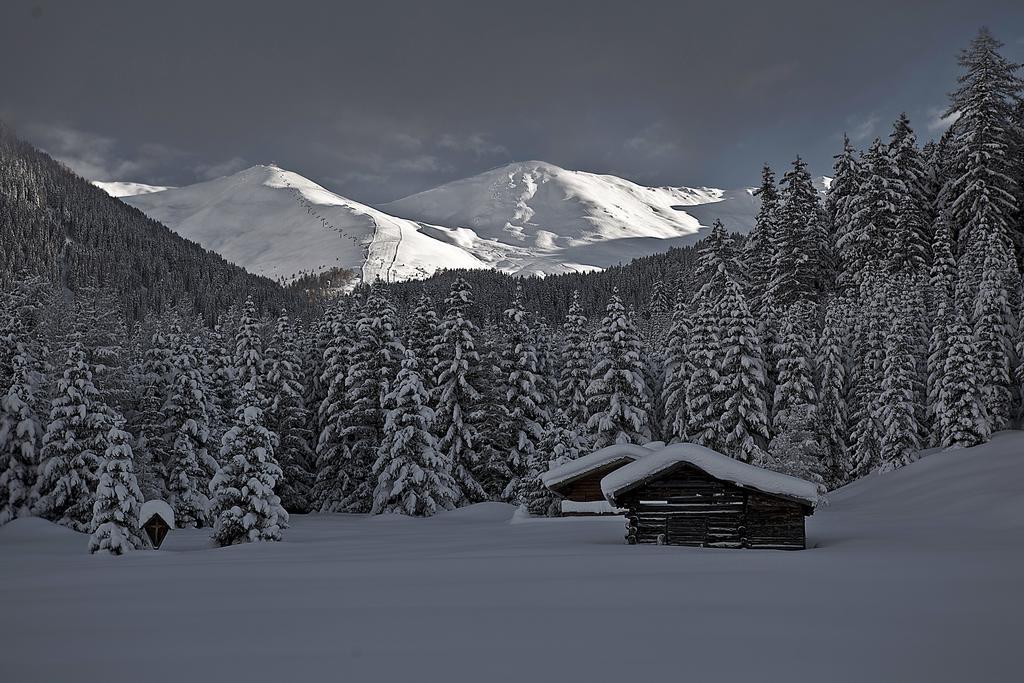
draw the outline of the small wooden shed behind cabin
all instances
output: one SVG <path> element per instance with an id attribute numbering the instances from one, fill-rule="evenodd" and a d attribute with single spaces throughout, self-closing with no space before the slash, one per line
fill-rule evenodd
<path id="1" fill-rule="evenodd" d="M 622 513 L 607 502 L 601 488 L 601 481 L 605 476 L 638 459 L 650 455 L 653 451 L 642 446 L 627 444 L 617 444 L 600 449 L 592 453 L 550 469 L 541 475 L 542 483 L 550 490 L 561 498 L 561 511 L 563 516 L 578 516 Z"/>
<path id="2" fill-rule="evenodd" d="M 628 543 L 653 543 L 705 547 L 783 549 L 793 550 L 806 548 L 805 517 L 812 514 L 818 499 L 817 486 L 811 482 L 752 466 L 696 444 L 676 444 L 615 470 L 602 479 L 602 490 L 609 504 L 627 511 L 626 539 Z"/>

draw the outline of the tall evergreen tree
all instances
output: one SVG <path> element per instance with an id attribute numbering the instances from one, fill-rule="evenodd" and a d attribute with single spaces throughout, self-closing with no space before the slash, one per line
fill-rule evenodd
<path id="1" fill-rule="evenodd" d="M 459 496 L 458 485 L 452 477 L 450 463 L 439 451 L 431 427 L 434 415 L 428 404 L 429 395 L 418 372 L 418 363 L 413 350 L 406 349 L 400 370 L 391 390 L 384 399 L 384 406 L 387 413 L 384 434 L 373 469 L 376 479 L 372 509 L 372 513 L 398 513 L 413 516 L 429 516 L 454 507 Z"/>
<path id="2" fill-rule="evenodd" d="M 562 340 L 562 360 L 558 394 L 560 399 L 561 409 L 573 428 L 580 434 L 585 433 L 585 425 L 589 416 L 586 403 L 586 393 L 589 382 L 589 373 L 592 362 L 591 336 L 588 327 L 588 320 L 583 311 L 578 290 L 574 290 L 563 327 Z"/>
<path id="3" fill-rule="evenodd" d="M 662 431 L 665 438 L 671 441 L 686 441 L 689 416 L 687 405 L 687 390 L 694 368 L 690 346 L 692 333 L 689 306 L 685 296 L 681 293 L 677 297 L 673 311 L 672 322 L 666 342 L 665 380 L 663 388 L 664 422 Z"/>
<path id="4" fill-rule="evenodd" d="M 830 299 L 826 307 L 824 324 L 818 346 L 815 366 L 816 370 L 818 403 L 815 415 L 823 462 L 823 473 L 828 489 L 844 485 L 852 468 L 849 457 L 850 435 L 848 396 L 849 386 L 848 370 L 850 350 L 853 343 L 852 319 L 854 314 L 854 307 L 848 299 L 840 297 Z"/>
<path id="5" fill-rule="evenodd" d="M 882 364 L 883 381 L 879 400 L 882 437 L 879 447 L 879 461 L 877 469 L 884 472 L 909 464 L 916 456 L 916 452 L 921 448 L 920 427 L 917 421 L 915 385 L 918 366 L 915 355 L 916 340 L 912 324 L 913 311 L 909 293 L 912 289 L 912 282 L 898 279 L 888 288 L 887 297 L 894 304 L 891 308 L 893 322 L 889 325 Z"/>
<path id="6" fill-rule="evenodd" d="M 981 280 L 986 250 L 982 247 L 992 235 L 1009 236 L 1018 228 L 1010 223 L 1018 208 L 1017 196 L 1019 189 L 1013 177 L 1013 160 L 1010 155 L 1014 117 L 1013 107 L 1022 89 L 1022 81 L 1016 74 L 1019 66 L 1001 56 L 998 51 L 1002 44 L 984 27 L 959 58 L 964 73 L 959 78 L 960 86 L 952 93 L 948 115 L 958 114 L 950 147 L 950 178 L 943 190 L 961 255 L 960 275 L 967 278 L 968 294 L 973 296 Z"/>
<path id="7" fill-rule="evenodd" d="M 1007 428 L 1011 417 L 1011 369 L 1015 323 L 1007 283 L 1015 285 L 1019 291 L 1020 279 L 1015 258 L 1007 240 L 1001 239 L 999 235 L 990 233 L 986 240 L 986 255 L 973 313 L 975 338 L 977 342 L 982 373 L 980 377 L 985 411 L 990 421 L 990 428 L 994 431 Z"/>
<path id="8" fill-rule="evenodd" d="M 218 468 L 217 462 L 208 452 L 209 436 L 207 391 L 204 381 L 200 353 L 190 335 L 175 327 L 170 334 L 173 347 L 172 363 L 176 374 L 164 412 L 166 417 L 164 428 L 172 443 L 172 456 L 167 485 L 176 525 L 180 528 L 207 526 L 208 484 Z"/>
<path id="9" fill-rule="evenodd" d="M 721 333 L 721 360 L 718 373 L 719 381 L 714 390 L 714 401 L 722 407 L 716 409 L 721 415 L 722 444 L 727 455 L 746 462 L 761 460 L 769 438 L 768 427 L 768 412 L 764 393 L 765 371 L 761 343 L 755 331 L 755 320 L 747 307 L 740 286 L 727 272 L 724 291 L 715 305 L 713 315 L 718 320 Z"/>
<path id="10" fill-rule="evenodd" d="M 476 387 L 481 381 L 482 362 L 476 347 L 479 331 L 468 315 L 473 303 L 471 287 L 463 278 L 456 278 L 445 301 L 446 311 L 437 345 L 430 355 L 436 359 L 433 374 L 436 378 L 435 400 L 437 408 L 434 432 L 439 435 L 438 450 L 448 463 L 457 486 L 455 502 L 478 502 L 486 499 L 486 494 L 476 475 L 481 465 L 478 449 L 478 423 L 482 396 Z"/>
<path id="11" fill-rule="evenodd" d="M 773 280 L 769 287 L 770 296 L 781 310 L 798 301 L 816 300 L 820 297 L 826 277 L 825 249 L 827 245 L 827 232 L 820 200 L 804 161 L 798 156 L 793 163 L 793 168 L 786 172 L 780 184 L 780 200 L 778 212 L 778 236 L 776 241 L 775 258 L 772 268 Z"/>
<path id="12" fill-rule="evenodd" d="M 512 479 L 502 495 L 505 500 L 522 502 L 521 480 L 535 464 L 536 447 L 541 437 L 541 428 L 547 418 L 543 405 L 544 399 L 540 384 L 534 332 L 531 328 L 528 314 L 524 307 L 522 286 L 517 285 L 511 306 L 505 311 L 503 329 L 505 337 L 500 363 L 504 399 L 500 428 L 510 439 L 510 446 L 507 457 Z"/>
<path id="13" fill-rule="evenodd" d="M 30 513 L 33 502 L 33 487 L 35 482 L 42 436 L 42 424 L 35 410 L 38 381 L 28 341 L 22 335 L 12 334 L 10 340 L 14 354 L 11 360 L 9 384 L 5 387 L 0 386 L 0 525 Z"/>
<path id="14" fill-rule="evenodd" d="M 51 402 L 49 421 L 43 438 L 42 459 L 37 486 L 36 514 L 81 532 L 91 531 L 93 495 L 95 491 L 100 457 L 107 449 L 107 436 L 114 423 L 114 414 L 102 400 L 93 380 L 93 373 L 78 335 L 73 333 L 67 345 L 63 373 Z"/>
<path id="15" fill-rule="evenodd" d="M 591 380 L 587 390 L 589 415 L 588 428 L 595 438 L 595 447 L 599 448 L 616 443 L 643 443 L 650 440 L 651 436 L 648 414 L 650 398 L 641 353 L 641 342 L 625 310 L 616 287 L 606 308 L 606 314 L 595 336 L 595 362 L 590 374 Z"/>
<path id="16" fill-rule="evenodd" d="M 313 475 L 311 471 L 313 454 L 310 444 L 313 437 L 310 428 L 311 419 L 305 404 L 305 383 L 296 333 L 286 312 L 282 310 L 267 352 L 267 375 L 265 381 L 268 405 L 265 417 L 268 429 L 278 437 L 275 454 L 282 472 L 276 491 L 287 511 L 300 513 L 309 511 Z"/>
<path id="17" fill-rule="evenodd" d="M 223 437 L 220 460 L 225 463 L 210 482 L 210 513 L 214 521 L 212 539 L 220 546 L 262 541 L 280 541 L 282 529 L 287 528 L 288 516 L 274 490 L 281 473 L 273 453 L 273 435 L 263 424 L 263 415 L 259 405 L 260 399 L 254 392 L 243 391 L 234 426 Z"/>
<path id="18" fill-rule="evenodd" d="M 324 351 L 323 370 L 320 381 L 325 388 L 325 395 L 318 409 L 318 423 L 321 429 L 316 446 L 316 473 L 312 496 L 313 509 L 323 512 L 338 512 L 345 509 L 344 502 L 352 489 L 352 481 L 349 472 L 351 457 L 345 434 L 348 407 L 346 381 L 351 359 L 351 349 L 353 330 L 346 310 L 340 306 L 334 306 L 328 312 L 325 325 L 329 341 Z"/>
<path id="19" fill-rule="evenodd" d="M 385 419 L 383 400 L 390 391 L 404 350 L 396 335 L 397 318 L 394 306 L 382 291 L 374 290 L 369 294 L 355 329 L 355 337 L 351 352 L 346 380 L 346 401 L 347 407 L 343 435 L 346 441 L 349 455 L 348 476 L 351 480 L 351 490 L 344 502 L 344 510 L 352 512 L 367 512 L 371 508 L 376 480 L 371 470 L 377 458 L 377 449 L 382 441 Z"/>
<path id="20" fill-rule="evenodd" d="M 746 277 L 746 295 L 751 311 L 756 315 L 760 315 L 763 309 L 771 308 L 771 302 L 765 300 L 770 284 L 774 281 L 773 264 L 777 262 L 778 222 L 778 212 L 779 196 L 774 173 L 769 166 L 765 165 L 762 170 L 762 182 L 754 194 L 760 198 L 760 204 L 753 227 L 744 244 L 742 260 Z"/>
<path id="21" fill-rule="evenodd" d="M 939 405 L 939 424 L 942 436 L 942 445 L 948 447 L 971 447 L 986 442 L 990 437 L 989 419 L 985 407 L 981 378 L 982 372 L 978 350 L 972 330 L 963 314 L 959 314 L 953 323 L 949 326 L 947 355 Z"/>
<path id="22" fill-rule="evenodd" d="M 108 445 L 101 462 L 91 524 L 92 532 L 89 543 L 89 552 L 107 551 L 115 555 L 120 555 L 127 551 L 145 547 L 140 532 L 139 507 L 142 501 L 142 495 L 134 472 L 131 436 L 116 424 L 107 434 Z"/>

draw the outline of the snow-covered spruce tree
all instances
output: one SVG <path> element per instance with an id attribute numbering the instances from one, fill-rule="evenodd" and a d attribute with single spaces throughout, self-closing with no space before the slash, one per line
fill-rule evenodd
<path id="1" fill-rule="evenodd" d="M 829 489 L 836 488 L 846 483 L 852 467 L 849 456 L 848 367 L 853 338 L 852 321 L 855 309 L 848 299 L 834 296 L 826 305 L 823 329 L 817 348 L 816 369 L 818 403 L 815 415 L 818 439 L 821 448 L 823 461 L 822 473 Z"/>
<path id="2" fill-rule="evenodd" d="M 136 398 L 131 427 L 137 439 L 133 452 L 139 465 L 136 472 L 147 493 L 153 497 L 163 497 L 169 470 L 173 462 L 172 440 L 165 432 L 166 418 L 164 412 L 174 378 L 173 351 L 167 336 L 160 328 L 164 321 L 149 319 L 145 327 L 154 329 L 147 342 L 142 358 L 135 390 Z"/>
<path id="3" fill-rule="evenodd" d="M 432 397 L 437 383 L 436 370 L 439 359 L 437 355 L 442 331 L 442 325 L 434 306 L 434 302 L 430 296 L 423 292 L 416 301 L 407 324 L 407 343 L 418 359 L 418 371 L 428 392 Z"/>
<path id="4" fill-rule="evenodd" d="M 960 57 L 960 65 L 965 72 L 959 77 L 960 87 L 952 93 L 948 115 L 958 114 L 950 147 L 949 179 L 942 192 L 946 199 L 953 231 L 958 240 L 958 252 L 961 256 L 960 275 L 967 279 L 967 294 L 973 297 L 982 278 L 985 250 L 977 248 L 993 234 L 1011 236 L 1019 229 L 1011 221 L 1018 208 L 1018 187 L 1013 178 L 1013 159 L 1010 153 L 1015 121 L 1013 107 L 1022 89 L 1022 82 L 1016 73 L 1020 66 L 1001 56 L 998 51 L 1002 44 L 983 28 Z"/>
<path id="5" fill-rule="evenodd" d="M 691 323 L 688 300 L 681 291 L 677 296 L 673 310 L 672 321 L 666 342 L 665 359 L 665 379 L 663 389 L 664 420 L 663 435 L 667 440 L 675 442 L 686 440 L 689 414 L 687 408 L 687 389 L 694 367 L 690 357 Z"/>
<path id="6" fill-rule="evenodd" d="M 755 333 L 755 321 L 747 307 L 740 286 L 726 270 L 724 289 L 713 309 L 713 317 L 720 322 L 720 352 L 721 360 L 718 373 L 718 383 L 714 389 L 714 400 L 721 410 L 720 424 L 724 453 L 744 462 L 759 461 L 768 442 L 768 414 L 764 389 L 765 371 L 760 340 Z"/>
<path id="7" fill-rule="evenodd" d="M 462 278 L 456 278 L 445 301 L 446 309 L 437 344 L 430 355 L 436 364 L 432 373 L 436 380 L 434 399 L 436 410 L 434 433 L 439 436 L 438 450 L 448 463 L 457 486 L 456 504 L 483 501 L 487 496 L 475 473 L 480 469 L 480 456 L 477 449 L 479 438 L 477 424 L 482 396 L 476 387 L 481 381 L 482 362 L 476 347 L 479 331 L 468 315 L 473 303 L 471 286 Z"/>
<path id="8" fill-rule="evenodd" d="M 277 435 L 277 448 L 274 452 L 283 473 L 276 490 L 286 511 L 302 513 L 310 511 L 310 499 L 313 477 L 311 470 L 314 456 L 310 444 L 313 437 L 309 428 L 311 420 L 304 401 L 305 389 L 297 337 L 286 311 L 282 310 L 267 351 L 265 384 L 268 404 L 265 417 L 268 429 Z"/>
<path id="9" fill-rule="evenodd" d="M 590 379 L 589 372 L 593 363 L 590 333 L 588 327 L 588 320 L 583 311 L 578 290 L 574 290 L 562 331 L 562 360 L 558 392 L 561 410 L 577 431 L 582 434 L 589 416 L 586 403 L 586 393 Z"/>
<path id="10" fill-rule="evenodd" d="M 502 328 L 504 343 L 501 347 L 500 363 L 502 392 L 504 400 L 499 428 L 510 440 L 507 460 L 512 476 L 510 483 L 502 493 L 502 498 L 510 502 L 523 503 L 522 478 L 535 466 L 536 447 L 541 437 L 542 427 L 547 418 L 543 405 L 545 399 L 540 385 L 535 337 L 527 312 L 524 308 L 522 286 L 517 285 L 510 308 L 505 311 Z"/>
<path id="11" fill-rule="evenodd" d="M 221 438 L 228 428 L 237 407 L 237 395 L 239 384 L 232 348 L 233 342 L 227 329 L 226 316 L 221 316 L 214 328 L 205 335 L 207 346 L 206 363 L 204 369 L 204 380 L 208 390 L 208 403 L 211 441 L 218 444 Z"/>
<path id="12" fill-rule="evenodd" d="M 383 437 L 373 469 L 376 480 L 371 513 L 396 513 L 414 516 L 431 516 L 440 511 L 453 509 L 460 494 L 458 485 L 452 477 L 450 463 L 439 451 L 431 427 L 434 415 L 428 404 L 429 395 L 418 372 L 418 363 L 413 350 L 406 349 L 397 378 L 384 400 L 386 418 Z"/>
<path id="13" fill-rule="evenodd" d="M 514 436 L 501 428 L 505 417 L 505 377 L 501 365 L 504 343 L 499 334 L 499 327 L 490 324 L 481 330 L 481 388 L 482 400 L 471 413 L 470 421 L 477 426 L 479 466 L 474 473 L 476 480 L 481 484 L 489 499 L 500 500 L 505 491 L 510 488 L 513 478 L 508 456 Z"/>
<path id="14" fill-rule="evenodd" d="M 920 427 L 917 421 L 915 395 L 916 374 L 918 369 L 916 356 L 916 340 L 912 322 L 911 297 L 913 282 L 908 277 L 895 280 L 888 288 L 887 297 L 891 303 L 890 309 L 892 321 L 888 327 L 882 369 L 883 380 L 879 399 L 882 434 L 877 471 L 890 471 L 910 463 L 921 448 Z"/>
<path id="15" fill-rule="evenodd" d="M 827 278 L 825 252 L 827 241 L 827 231 L 824 225 L 824 216 L 817 191 L 807 170 L 806 162 L 797 156 L 792 168 L 785 173 L 780 184 L 780 201 L 778 211 L 778 228 L 772 273 L 773 279 L 768 288 L 768 295 L 777 306 L 783 310 L 798 301 L 815 301 L 821 296 L 823 285 Z"/>
<path id="16" fill-rule="evenodd" d="M 692 367 L 686 386 L 686 439 L 717 450 L 723 449 L 720 405 L 716 404 L 714 392 L 719 383 L 719 370 L 721 366 L 721 327 L 715 315 L 715 305 L 724 288 L 724 273 L 730 260 L 722 223 L 717 221 L 705 245 L 701 248 L 697 268 L 701 275 L 702 284 L 693 300 L 693 315 L 689 341 L 686 346 L 686 355 Z"/>
<path id="17" fill-rule="evenodd" d="M 250 383 L 243 389 L 234 425 L 223 437 L 220 460 L 224 464 L 210 482 L 210 515 L 213 519 L 213 540 L 221 546 L 260 541 L 280 541 L 282 529 L 287 528 L 288 516 L 274 490 L 282 473 L 273 455 L 273 434 L 263 425 L 263 416 L 258 395 L 253 391 Z"/>
<path id="18" fill-rule="evenodd" d="M 896 218 L 889 257 L 890 268 L 895 272 L 907 273 L 915 277 L 926 275 L 929 258 L 930 234 L 930 208 L 928 199 L 924 195 L 925 170 L 920 150 L 916 147 L 916 138 L 905 113 L 901 113 L 895 124 L 887 147 L 896 169 L 901 200 L 896 209 Z"/>
<path id="19" fill-rule="evenodd" d="M 772 268 L 777 259 L 776 254 L 778 235 L 778 205 L 779 201 L 774 172 L 767 164 L 762 170 L 762 182 L 754 194 L 760 197 L 761 203 L 752 229 L 744 243 L 742 256 L 743 270 L 746 276 L 746 289 L 745 293 L 749 308 L 759 318 L 763 310 L 771 308 L 771 302 L 764 300 L 774 279 Z"/>
<path id="20" fill-rule="evenodd" d="M 650 440 L 651 436 L 648 413 L 650 399 L 641 352 L 641 342 L 615 288 L 606 309 L 606 313 L 595 335 L 594 354 L 595 361 L 590 374 L 591 380 L 587 390 L 589 412 L 588 431 L 594 435 L 594 444 L 596 448 L 618 443 L 642 444 Z"/>
<path id="21" fill-rule="evenodd" d="M 255 396 L 261 401 L 265 401 L 263 382 L 265 376 L 264 365 L 264 355 L 262 337 L 262 322 L 258 315 L 253 299 L 250 295 L 246 300 L 241 312 L 241 316 L 235 338 L 234 353 L 235 380 L 238 387 L 248 387 L 247 391 Z"/>
<path id="22" fill-rule="evenodd" d="M 929 445 L 938 446 L 941 441 L 941 432 L 938 426 L 938 416 L 941 412 L 940 397 L 948 345 L 947 338 L 948 328 L 955 316 L 954 303 L 954 288 L 957 280 L 955 259 L 952 250 L 952 237 L 946 216 L 944 212 L 937 218 L 932 245 L 932 261 L 929 276 L 930 311 L 931 315 L 927 365 L 925 427 Z"/>
<path id="23" fill-rule="evenodd" d="M 899 178 L 899 169 L 885 144 L 876 138 L 863 157 L 860 166 L 861 185 L 855 197 L 848 229 L 837 241 L 837 248 L 844 271 L 839 280 L 850 288 L 859 287 L 867 276 L 869 270 L 882 263 L 895 252 L 892 248 L 897 230 L 897 211 L 904 197 L 904 190 Z"/>
<path id="24" fill-rule="evenodd" d="M 817 396 L 814 383 L 812 324 L 813 309 L 809 304 L 801 302 L 792 305 L 785 311 L 782 322 L 780 344 L 776 347 L 775 354 L 778 359 L 776 368 L 777 380 L 773 403 L 773 429 L 777 432 L 783 432 L 790 408 L 798 405 L 817 406 Z"/>
<path id="25" fill-rule="evenodd" d="M 964 314 L 960 313 L 949 327 L 947 339 L 948 346 L 939 402 L 939 425 L 942 436 L 942 445 L 946 447 L 972 447 L 988 441 L 991 434 L 983 397 L 982 372 L 977 345 L 971 328 Z"/>
<path id="26" fill-rule="evenodd" d="M 986 254 L 973 312 L 974 330 L 982 372 L 979 378 L 981 383 L 983 400 L 992 431 L 1004 429 L 1009 425 L 1011 417 L 1011 367 L 1015 325 L 1007 283 L 1020 288 L 1020 277 L 1012 248 L 1007 239 L 997 233 L 989 232 L 986 238 Z"/>
<path id="27" fill-rule="evenodd" d="M 169 398 L 164 409 L 165 420 L 164 428 L 172 443 L 171 460 L 167 482 L 167 489 L 177 528 L 203 527 L 208 525 L 207 511 L 209 500 L 207 493 L 210 480 L 218 468 L 217 462 L 208 452 L 209 434 L 207 405 L 208 401 L 200 357 L 200 352 L 191 336 L 174 326 L 170 335 L 173 347 L 172 363 L 176 373 Z"/>
<path id="28" fill-rule="evenodd" d="M 89 552 L 107 551 L 115 555 L 146 546 L 139 532 L 140 522 L 138 518 L 142 497 L 134 471 L 131 436 L 116 424 L 107 434 L 108 446 L 102 458 L 91 523 L 92 533 L 89 542 Z"/>
<path id="29" fill-rule="evenodd" d="M 851 478 L 865 476 L 878 466 L 883 432 L 881 422 L 881 389 L 884 378 L 882 369 L 885 352 L 885 331 L 891 323 L 884 299 L 884 279 L 874 268 L 869 268 L 862 281 L 858 298 L 859 304 L 855 320 L 853 364 L 849 405 L 851 430 L 850 443 L 853 466 Z"/>
<path id="30" fill-rule="evenodd" d="M 77 334 L 73 332 L 67 345 L 63 372 L 51 401 L 49 419 L 43 439 L 42 458 L 36 489 L 35 513 L 60 524 L 81 532 L 91 531 L 92 506 L 100 455 L 108 448 L 107 436 L 114 423 L 113 411 L 104 403 L 93 381 L 93 373 L 86 359 L 86 352 Z"/>
<path id="31" fill-rule="evenodd" d="M 32 492 L 36 477 L 41 440 L 43 432 L 41 422 L 35 410 L 38 379 L 28 341 L 20 334 L 12 334 L 7 342 L 12 344 L 13 355 L 10 365 L 10 376 L 6 387 L 0 386 L 0 526 L 18 517 L 27 516 L 31 511 L 33 500 Z"/>
<path id="32" fill-rule="evenodd" d="M 346 395 L 346 381 L 349 365 L 353 331 L 346 309 L 336 304 L 328 311 L 325 323 L 330 341 L 324 351 L 324 367 L 320 380 L 325 388 L 325 396 L 318 408 L 318 422 L 321 428 L 316 447 L 316 474 L 312 494 L 312 508 L 321 512 L 342 512 L 344 499 L 351 491 L 351 480 L 348 473 L 350 465 L 350 453 L 344 435 L 348 410 Z"/>
<path id="33" fill-rule="evenodd" d="M 813 482 L 818 486 L 819 492 L 823 493 L 827 490 L 823 473 L 823 450 L 817 436 L 816 423 L 816 412 L 813 406 L 804 403 L 790 407 L 782 430 L 775 435 L 769 444 L 767 457 L 762 461 L 754 461 L 759 465 L 778 472 Z"/>
<path id="34" fill-rule="evenodd" d="M 552 329 L 544 319 L 538 319 L 535 325 L 535 343 L 537 355 L 537 368 L 538 390 L 542 398 L 539 404 L 546 417 L 558 408 L 558 392 L 559 360 L 555 351 Z"/>
<path id="35" fill-rule="evenodd" d="M 345 427 L 343 433 L 349 453 L 348 476 L 351 480 L 351 490 L 343 502 L 343 510 L 351 512 L 369 512 L 373 501 L 373 492 L 376 481 L 372 471 L 383 436 L 385 417 L 382 400 L 390 391 L 404 351 L 396 336 L 396 313 L 393 305 L 382 291 L 371 289 L 356 327 L 346 381 L 346 404 Z"/>
<path id="36" fill-rule="evenodd" d="M 837 284 L 842 291 L 856 290 L 856 278 L 859 274 L 857 257 L 860 246 L 852 235 L 855 229 L 854 217 L 860 187 L 863 181 L 862 174 L 856 151 L 851 144 L 848 137 L 844 135 L 843 151 L 835 159 L 833 178 L 828 190 L 825 201 L 825 212 L 832 231 L 832 241 L 835 246 L 838 265 Z M 856 247 L 853 251 L 847 251 Z"/>

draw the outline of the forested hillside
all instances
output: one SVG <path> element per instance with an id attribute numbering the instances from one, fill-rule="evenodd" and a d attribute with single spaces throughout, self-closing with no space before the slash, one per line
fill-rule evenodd
<path id="1" fill-rule="evenodd" d="M 259 304 L 277 308 L 291 297 L 272 281 L 249 274 L 220 257 L 183 238 L 76 175 L 45 154 L 16 138 L 12 131 L 0 125 L 0 280 L 8 281 L 26 275 L 38 275 L 73 291 L 85 287 L 97 287 L 117 291 L 128 320 L 139 320 L 149 313 L 160 314 L 178 307 L 201 314 L 209 321 L 250 293 Z"/>

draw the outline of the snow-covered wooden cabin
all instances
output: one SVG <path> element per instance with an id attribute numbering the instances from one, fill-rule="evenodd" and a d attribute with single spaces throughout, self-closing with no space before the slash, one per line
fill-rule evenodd
<path id="1" fill-rule="evenodd" d="M 628 543 L 653 543 L 707 547 L 782 549 L 804 549 L 806 545 L 804 520 L 813 511 L 818 499 L 818 491 L 814 483 L 749 465 L 696 444 L 675 444 L 617 469 L 604 477 L 600 483 L 608 505 L 626 509 L 627 524 L 626 539 Z"/>
<path id="2" fill-rule="evenodd" d="M 601 489 L 601 480 L 608 474 L 640 458 L 650 455 L 653 450 L 643 446 L 627 444 L 616 444 L 598 450 L 587 455 L 552 468 L 541 475 L 542 483 L 550 490 L 561 498 L 561 511 L 563 516 L 573 516 L 615 514 L 623 512 L 615 508 L 606 501 Z"/>

